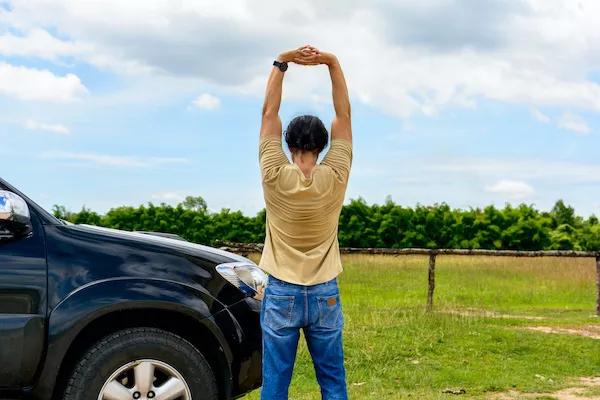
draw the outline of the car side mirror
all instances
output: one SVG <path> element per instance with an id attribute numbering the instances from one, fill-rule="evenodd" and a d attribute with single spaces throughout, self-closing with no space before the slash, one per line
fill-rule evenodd
<path id="1" fill-rule="evenodd" d="M 26 202 L 19 196 L 12 192 L 4 190 L 0 190 L 0 242 L 22 238 L 26 237 L 32 233 L 32 227 L 29 209 Z"/>

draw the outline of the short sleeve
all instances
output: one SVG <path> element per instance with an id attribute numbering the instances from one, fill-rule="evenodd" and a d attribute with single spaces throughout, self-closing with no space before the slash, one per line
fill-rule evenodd
<path id="1" fill-rule="evenodd" d="M 343 184 L 347 184 L 352 162 L 352 145 L 351 141 L 344 139 L 335 139 L 331 141 L 330 149 L 321 163 L 323 165 L 329 166 L 333 171 L 337 179 Z"/>
<path id="2" fill-rule="evenodd" d="M 275 178 L 278 174 L 281 167 L 289 164 L 289 160 L 285 155 L 282 148 L 281 139 L 272 137 L 268 137 L 260 140 L 259 149 L 259 161 L 263 183 Z"/>

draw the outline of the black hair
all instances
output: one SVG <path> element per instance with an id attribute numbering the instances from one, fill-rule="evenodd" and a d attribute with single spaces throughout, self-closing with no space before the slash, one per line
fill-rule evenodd
<path id="1" fill-rule="evenodd" d="M 285 130 L 285 139 L 290 150 L 315 151 L 319 153 L 327 146 L 329 137 L 328 132 L 323 123 L 318 117 L 310 115 L 301 115 L 292 119 Z"/>

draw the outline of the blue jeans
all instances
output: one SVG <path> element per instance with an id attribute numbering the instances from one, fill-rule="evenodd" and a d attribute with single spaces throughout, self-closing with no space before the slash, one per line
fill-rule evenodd
<path id="1" fill-rule="evenodd" d="M 263 382 L 261 393 L 261 400 L 288 400 L 288 390 L 292 375 L 301 327 L 314 365 L 317 380 L 320 386 L 323 400 L 347 400 L 347 396 L 342 337 L 343 317 L 338 285 L 336 278 L 324 283 L 306 286 L 288 283 L 269 275 L 262 307 L 260 319 L 262 329 L 263 351 Z"/>

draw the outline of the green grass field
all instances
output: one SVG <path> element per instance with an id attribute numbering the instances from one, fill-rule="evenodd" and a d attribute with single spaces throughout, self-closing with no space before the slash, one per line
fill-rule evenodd
<path id="1" fill-rule="evenodd" d="M 415 256 L 387 256 L 345 255 L 344 270 L 339 279 L 345 318 L 344 341 L 349 394 L 351 399 L 393 399 L 502 398 L 500 394 L 512 390 L 520 394 L 535 392 L 549 394 L 531 398 L 557 398 L 550 394 L 573 384 L 573 380 L 580 377 L 600 376 L 600 340 L 574 334 L 547 333 L 526 329 L 530 327 L 562 328 L 596 330 L 600 336 L 600 319 L 594 316 L 595 302 L 595 261 L 591 259 L 541 259 L 439 256 L 437 262 L 436 287 L 434 313 L 425 312 L 427 285 L 427 258 Z M 305 341 L 301 339 L 289 399 L 320 399 L 319 389 Z M 443 393 L 447 389 L 466 391 L 460 396 Z M 259 399 L 258 390 L 243 398 L 249 400 Z M 587 389 L 591 393 L 599 389 Z"/>

